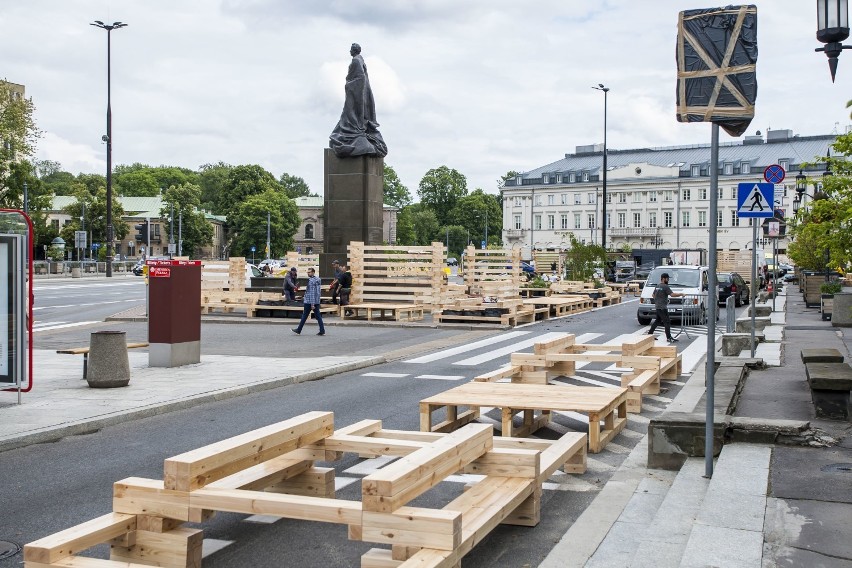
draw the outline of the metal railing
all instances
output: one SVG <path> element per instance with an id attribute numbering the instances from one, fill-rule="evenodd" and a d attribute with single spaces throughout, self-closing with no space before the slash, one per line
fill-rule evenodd
<path id="1" fill-rule="evenodd" d="M 673 336 L 677 337 L 683 334 L 688 338 L 692 338 L 689 334 L 689 327 L 701 326 L 706 326 L 707 322 L 707 309 L 708 293 L 700 294 L 688 294 L 678 297 L 669 297 L 668 310 L 670 319 L 674 321 L 679 321 L 680 325 L 677 334 L 673 332 Z"/>
<path id="2" fill-rule="evenodd" d="M 106 262 L 102 261 L 45 261 L 42 260 L 33 262 L 34 277 L 39 278 L 80 277 L 103 277 L 106 273 Z M 125 261 L 113 261 L 113 272 L 122 276 L 132 274 L 132 268 L 136 263 L 135 259 Z"/>

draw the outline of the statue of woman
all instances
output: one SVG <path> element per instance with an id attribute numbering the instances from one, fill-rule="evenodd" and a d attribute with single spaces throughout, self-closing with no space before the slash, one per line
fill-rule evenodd
<path id="1" fill-rule="evenodd" d="M 387 156 L 387 147 L 378 129 L 376 118 L 375 105 L 365 63 L 361 54 L 361 46 L 353 42 L 350 51 L 352 59 L 346 79 L 345 92 L 345 103 L 339 122 L 330 136 L 330 146 L 337 156 L 342 158 L 365 155 Z"/>

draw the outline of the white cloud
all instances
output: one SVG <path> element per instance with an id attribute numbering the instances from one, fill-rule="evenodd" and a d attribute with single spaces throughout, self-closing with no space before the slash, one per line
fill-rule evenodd
<path id="1" fill-rule="evenodd" d="M 36 156 L 40 160 L 60 161 L 64 170 L 76 173 L 102 173 L 106 171 L 105 148 L 96 148 L 67 140 L 51 132 L 46 132 L 39 141 Z"/>

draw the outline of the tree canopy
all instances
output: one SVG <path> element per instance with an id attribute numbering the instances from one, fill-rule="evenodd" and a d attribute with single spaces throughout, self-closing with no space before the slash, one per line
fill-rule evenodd
<path id="1" fill-rule="evenodd" d="M 451 211 L 460 197 L 467 195 L 467 181 L 465 176 L 456 170 L 444 165 L 426 172 L 420 183 L 418 191 L 421 202 L 429 207 L 435 214 L 440 225 L 448 224 L 449 216 Z"/>
<path id="2" fill-rule="evenodd" d="M 400 209 L 410 204 L 412 199 L 409 189 L 402 183 L 394 169 L 389 165 L 384 163 L 383 188 L 384 204 L 395 206 Z"/>
<path id="3" fill-rule="evenodd" d="M 271 191 L 277 193 L 283 197 L 286 197 L 281 186 L 270 172 L 258 165 L 241 165 L 233 168 L 229 171 L 228 178 L 223 191 L 217 195 L 217 212 L 226 215 L 230 224 L 239 210 L 249 197 Z"/>
<path id="4" fill-rule="evenodd" d="M 201 194 L 201 186 L 189 183 L 169 187 L 163 195 L 163 206 L 160 212 L 160 217 L 171 222 L 166 223 L 166 233 L 171 237 L 171 227 L 174 226 L 174 242 L 182 245 L 179 250 L 186 256 L 197 257 L 202 247 L 212 244 L 213 226 L 207 221 L 203 212 L 199 210 Z"/>
<path id="5" fill-rule="evenodd" d="M 291 175 L 285 172 L 279 177 L 279 182 L 287 196 L 292 199 L 299 197 L 306 197 L 311 195 L 310 188 L 303 178 Z"/>
<path id="6" fill-rule="evenodd" d="M 281 256 L 294 247 L 293 237 L 300 225 L 301 220 L 295 202 L 284 194 L 280 189 L 268 189 L 261 193 L 249 195 L 243 202 L 238 205 L 229 220 L 232 229 L 231 254 L 237 256 L 251 256 L 251 246 L 255 246 L 257 252 L 264 251 L 267 237 L 267 214 L 269 214 L 271 257 Z"/>

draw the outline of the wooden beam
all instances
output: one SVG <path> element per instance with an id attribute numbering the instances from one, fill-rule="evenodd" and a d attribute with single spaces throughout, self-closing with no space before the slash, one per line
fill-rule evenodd
<path id="1" fill-rule="evenodd" d="M 372 542 L 397 545 L 414 546 L 450 551 L 456 549 L 461 543 L 462 512 L 409 507 L 401 507 L 392 513 L 364 511 L 362 518 L 362 540 Z"/>
<path id="2" fill-rule="evenodd" d="M 109 513 L 27 544 L 24 548 L 24 559 L 26 563 L 33 562 L 51 564 L 111 539 L 116 538 L 136 529 L 136 516 L 131 514 Z"/>
<path id="3" fill-rule="evenodd" d="M 118 513 L 155 516 L 186 521 L 190 521 L 189 500 L 187 492 L 165 489 L 163 481 L 132 477 L 113 483 L 113 511 Z"/>
<path id="4" fill-rule="evenodd" d="M 205 488 L 193 491 L 190 495 L 190 503 L 192 507 L 197 508 L 248 514 L 262 514 L 302 520 L 354 525 L 360 525 L 362 507 L 360 502 L 306 496 L 239 490 Z"/>

